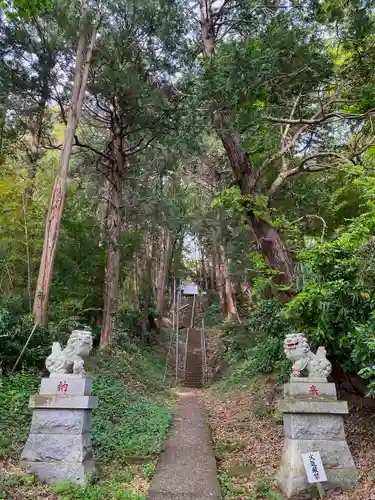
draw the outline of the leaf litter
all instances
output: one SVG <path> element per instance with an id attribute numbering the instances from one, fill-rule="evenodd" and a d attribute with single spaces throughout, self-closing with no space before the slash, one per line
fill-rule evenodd
<path id="1" fill-rule="evenodd" d="M 225 499 L 266 499 L 283 498 L 273 487 L 282 452 L 284 435 L 281 416 L 277 411 L 277 402 L 281 395 L 281 390 L 272 377 L 266 377 L 256 383 L 246 386 L 235 392 L 223 394 L 211 389 L 204 391 L 201 396 L 207 412 L 217 459 L 219 478 L 221 473 L 230 477 L 231 486 L 238 495 L 226 496 Z M 375 416 L 373 411 L 350 406 L 350 414 L 345 421 L 346 437 L 359 473 L 357 488 L 350 493 L 330 492 L 326 498 L 338 500 L 375 500 L 375 453 L 374 438 Z M 258 482 L 267 481 L 273 486 L 263 493 Z"/>

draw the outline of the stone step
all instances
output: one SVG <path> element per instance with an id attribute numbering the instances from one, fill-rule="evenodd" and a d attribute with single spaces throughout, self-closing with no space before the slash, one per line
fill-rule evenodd
<path id="1" fill-rule="evenodd" d="M 194 384 L 192 385 L 198 384 L 202 384 L 202 378 L 193 379 L 189 378 L 185 378 L 184 381 L 185 384 Z"/>

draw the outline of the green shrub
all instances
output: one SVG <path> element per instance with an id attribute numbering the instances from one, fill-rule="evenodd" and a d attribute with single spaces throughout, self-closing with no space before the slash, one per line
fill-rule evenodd
<path id="1" fill-rule="evenodd" d="M 321 244 L 317 244 L 300 254 L 300 259 L 305 270 L 305 278 L 300 291 L 296 296 L 285 308 L 285 316 L 295 328 L 307 334 L 313 347 L 324 344 L 331 360 L 338 360 L 347 372 L 359 372 L 362 377 L 370 379 L 370 393 L 375 395 L 375 358 L 374 354 L 375 344 L 374 328 L 375 324 L 375 240 L 372 236 L 375 230 L 375 217 L 369 213 L 356 218 L 335 240 Z"/>
<path id="2" fill-rule="evenodd" d="M 290 325 L 283 315 L 281 304 L 274 300 L 266 300 L 258 303 L 250 312 L 248 316 L 241 324 L 235 323 L 230 323 L 225 326 L 225 333 L 223 337 L 224 349 L 223 357 L 231 367 L 226 383 L 228 387 L 243 384 L 260 374 L 277 373 L 280 381 L 286 378 L 290 369 L 290 365 L 285 358 L 283 350 L 283 342 L 285 335 L 291 331 Z"/>
<path id="3" fill-rule="evenodd" d="M 282 306 L 275 300 L 265 300 L 258 303 L 250 312 L 246 319 L 243 320 L 242 324 L 234 323 L 230 323 L 226 325 L 223 340 L 226 360 L 230 362 L 244 360 L 248 360 L 254 349 L 256 349 L 258 354 L 262 354 L 263 360 L 259 363 L 264 363 L 264 369 L 260 371 L 266 373 L 273 369 L 272 365 L 280 359 L 282 354 L 282 341 L 287 333 L 290 332 L 290 326 L 282 313 Z"/>
<path id="4" fill-rule="evenodd" d="M 157 403 L 149 397 L 143 396 L 130 389 L 121 381 L 98 375 L 94 383 L 94 392 L 99 398 L 100 404 L 93 416 L 93 441 L 99 460 L 103 462 L 115 461 L 119 462 L 124 461 L 130 456 L 148 456 L 160 453 L 166 434 L 171 422 L 171 411 L 161 403 Z M 126 383 L 126 374 L 122 374 L 125 378 Z"/>
<path id="5" fill-rule="evenodd" d="M 141 496 L 134 494 L 125 488 L 124 484 L 115 480 L 109 480 L 107 482 L 91 485 L 86 488 L 70 483 L 60 485 L 53 488 L 54 492 L 61 494 L 64 500 L 145 500 L 147 496 Z"/>
<path id="6" fill-rule="evenodd" d="M 28 312 L 28 303 L 25 298 L 18 296 L 14 296 L 0 301 L 0 365 L 5 373 L 12 369 L 15 363 L 35 326 L 33 315 Z M 51 352 L 51 346 L 53 341 L 58 341 L 64 345 L 73 329 L 83 327 L 84 324 L 79 317 L 67 317 L 56 323 L 50 323 L 48 328 L 39 327 L 35 328 L 34 332 L 23 355 L 18 368 L 19 370 L 23 365 L 25 368 L 44 369 L 45 359 Z"/>
<path id="7" fill-rule="evenodd" d="M 12 458 L 19 459 L 20 454 L 28 435 L 31 419 L 31 413 L 28 408 L 29 395 L 37 391 L 40 381 L 40 377 L 37 372 L 22 371 L 14 375 L 1 378 L 0 391 L 0 458 Z"/>

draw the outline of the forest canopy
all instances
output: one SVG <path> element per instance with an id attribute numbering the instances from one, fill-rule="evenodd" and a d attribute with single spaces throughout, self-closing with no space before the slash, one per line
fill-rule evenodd
<path id="1" fill-rule="evenodd" d="M 150 323 L 169 313 L 174 280 L 194 279 L 208 294 L 208 311 L 219 311 L 228 322 L 227 341 L 229 357 L 250 357 L 256 339 L 268 335 L 273 364 L 257 368 L 264 371 L 277 369 L 282 336 L 291 329 L 302 329 L 314 344 L 326 344 L 329 356 L 347 371 L 370 379 L 370 389 L 374 390 L 374 269 L 375 47 L 374 2 L 355 0 L 270 1 L 266 0 L 137 0 L 28 2 L 18 1 L 0 3 L 0 309 L 1 361 L 5 369 L 11 369 L 31 331 L 35 331 L 24 356 L 28 363 L 39 365 L 53 337 L 61 339 L 73 325 L 91 325 L 98 345 L 109 345 L 121 330 L 145 343 L 150 334 Z"/>

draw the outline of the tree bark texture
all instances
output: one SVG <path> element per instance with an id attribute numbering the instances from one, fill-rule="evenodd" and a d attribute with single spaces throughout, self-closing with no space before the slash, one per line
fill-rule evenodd
<path id="1" fill-rule="evenodd" d="M 230 116 L 230 112 L 224 105 L 216 110 L 213 117 L 213 124 L 216 131 L 221 140 L 242 195 L 246 197 L 256 194 L 256 185 L 258 173 L 252 164 L 243 146 L 241 136 L 233 127 L 233 121 Z M 277 229 L 261 218 L 257 217 L 252 210 L 248 208 L 248 220 L 259 249 L 270 268 L 277 270 L 279 274 L 275 278 L 275 283 L 289 288 L 293 282 L 293 267 L 291 259 L 286 247 Z M 201 32 L 203 54 L 208 58 L 214 57 L 216 41 L 215 36 L 215 18 L 212 8 L 212 0 L 200 0 Z M 279 294 L 282 299 L 287 300 L 291 293 L 282 289 Z"/>
<path id="2" fill-rule="evenodd" d="M 110 179 L 109 179 L 107 223 L 108 248 L 107 263 L 105 277 L 103 320 L 100 339 L 100 346 L 102 347 L 112 342 L 113 334 L 118 307 L 120 264 L 120 255 L 121 215 L 122 196 L 125 167 L 125 160 L 123 146 L 122 130 L 119 121 L 116 105 L 116 100 L 115 98 L 111 107 L 112 117 L 112 141 L 113 155 L 115 159 L 109 170 Z"/>
<path id="3" fill-rule="evenodd" d="M 50 290 L 52 279 L 53 269 L 60 232 L 60 228 L 67 188 L 69 161 L 72 149 L 76 129 L 82 109 L 92 53 L 96 38 L 97 26 L 100 18 L 95 19 L 97 23 L 93 28 L 89 45 L 86 47 L 88 6 L 86 0 L 82 0 L 80 36 L 77 49 L 74 81 L 71 101 L 69 109 L 62 150 L 60 157 L 59 171 L 53 187 L 49 207 L 46 223 L 44 241 L 35 295 L 33 310 L 35 317 L 36 325 L 45 325 L 47 320 Z"/>
<path id="4" fill-rule="evenodd" d="M 213 255 L 215 275 L 216 290 L 218 294 L 220 307 L 222 314 L 227 315 L 227 306 L 225 298 L 225 282 L 223 274 L 221 258 L 219 248 L 215 247 L 213 250 Z"/>
<path id="5" fill-rule="evenodd" d="M 165 230 L 164 239 L 163 252 L 161 256 L 160 265 L 158 284 L 156 309 L 158 314 L 162 316 L 164 312 L 165 294 L 166 284 L 170 266 L 171 256 L 171 232 L 167 229 Z"/>
<path id="6" fill-rule="evenodd" d="M 228 262 L 225 249 L 223 245 L 218 245 L 218 251 L 219 259 L 221 270 L 221 277 L 223 285 L 223 292 L 225 304 L 225 314 L 231 319 L 238 319 L 239 317 L 236 304 L 234 297 L 233 288 L 231 280 L 229 274 L 228 266 Z"/>

